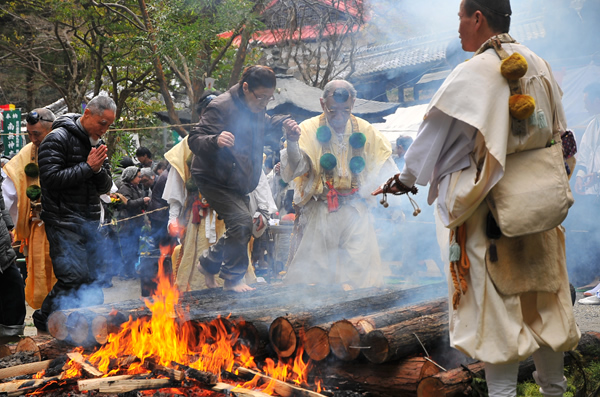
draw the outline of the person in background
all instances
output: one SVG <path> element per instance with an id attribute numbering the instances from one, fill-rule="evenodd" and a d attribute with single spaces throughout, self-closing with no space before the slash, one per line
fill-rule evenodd
<path id="1" fill-rule="evenodd" d="M 568 237 L 567 256 L 570 261 L 571 280 L 576 285 L 583 285 L 588 284 L 584 293 L 585 298 L 578 301 L 583 304 L 600 305 L 600 297 L 596 294 L 600 293 L 600 249 L 597 244 L 598 222 L 590 214 L 595 212 L 600 204 L 600 83 L 591 83 L 584 90 L 584 104 L 592 118 L 586 129 L 578 146 L 575 187 L 577 205 L 571 210 L 568 218 L 572 218 L 575 223 L 574 228 L 587 231 L 585 237 L 575 234 Z"/>
<path id="2" fill-rule="evenodd" d="M 18 340 L 20 335 L 24 335 L 26 309 L 23 277 L 16 264 L 16 259 L 17 255 L 12 246 L 13 239 L 10 230 L 13 230 L 14 225 L 8 210 L 5 206 L 4 200 L 2 194 L 2 189 L 0 189 L 0 289 L 0 343 L 6 343 L 12 341 Z M 4 145 L 0 140 L 0 152 L 4 152 Z"/>
<path id="3" fill-rule="evenodd" d="M 162 198 L 169 173 L 168 168 L 158 176 L 151 190 L 150 200 L 147 207 L 147 216 L 150 221 L 150 238 L 148 244 L 150 253 L 149 258 L 140 257 L 140 270 L 139 268 L 142 296 L 151 296 L 155 291 L 157 285 L 155 281 L 158 271 L 158 262 L 155 258 L 162 254 L 160 247 L 169 247 L 174 246 L 174 238 L 169 235 L 167 227 L 169 218 L 169 205 L 167 201 Z M 163 260 L 163 267 L 166 275 L 170 276 L 172 272 L 171 258 L 168 257 Z M 142 177 L 142 184 L 144 184 L 144 177 L 150 179 L 148 175 Z M 143 167 L 141 174 L 148 169 Z"/>
<path id="4" fill-rule="evenodd" d="M 117 188 L 118 189 L 122 184 L 121 175 L 124 169 L 128 168 L 127 167 L 135 165 L 131 157 L 126 156 L 122 158 L 121 158 L 118 163 L 118 167 L 114 169 L 113 176 L 114 182 Z"/>
<path id="5" fill-rule="evenodd" d="M 294 202 L 301 208 L 296 215 L 305 224 L 300 242 L 291 262 L 285 279 L 285 283 L 329 283 L 346 284 L 354 288 L 381 286 L 385 272 L 380 257 L 373 221 L 368 207 L 378 204 L 369 194 L 379 177 L 398 170 L 391 157 L 392 152 L 390 142 L 368 122 L 352 115 L 357 92 L 351 84 L 343 80 L 333 80 L 326 85 L 320 100 L 323 114 L 304 121 L 299 127 L 288 121 L 283 122 L 287 140 L 287 149 L 281 153 L 281 175 L 283 180 L 288 183 L 294 180 Z"/>
<path id="6" fill-rule="evenodd" d="M 152 159 L 152 152 L 146 147 L 141 146 L 139 147 L 138 147 L 135 154 L 137 159 L 139 163 L 140 168 L 149 168 L 153 170 L 155 166 L 155 163 Z"/>
<path id="7" fill-rule="evenodd" d="M 264 133 L 271 121 L 270 117 L 265 113 L 268 103 L 272 100 L 276 85 L 275 73 L 269 67 L 259 66 L 252 66 L 245 69 L 239 82 L 228 91 L 211 101 L 197 125 L 193 127 L 188 139 L 188 146 L 194 154 L 191 168 L 191 172 L 203 198 L 218 214 L 225 221 L 226 233 L 199 258 L 199 270 L 204 272 L 207 287 L 218 287 L 215 277 L 218 272 L 224 280 L 224 288 L 238 292 L 254 290 L 244 282 L 244 276 L 248 267 L 248 246 L 252 233 L 254 220 L 264 223 L 264 214 L 257 217 L 250 213 L 248 193 L 252 192 L 258 185 L 261 178 L 266 178 L 262 171 L 264 139 Z"/>
<path id="8" fill-rule="evenodd" d="M 3 174 L 7 175 L 2 184 L 5 204 L 15 222 L 15 241 L 20 242 L 20 250 L 26 258 L 27 270 L 27 278 L 25 282 L 25 295 L 28 305 L 34 309 L 39 309 L 56 281 L 53 271 L 45 225 L 40 219 L 41 204 L 38 159 L 38 149 L 41 143 L 51 130 L 55 117 L 49 109 L 39 108 L 28 113 L 26 117 L 26 126 L 30 142 L 19 151 L 3 168 Z"/>
<path id="9" fill-rule="evenodd" d="M 437 198 L 437 210 L 441 220 L 454 236 L 449 277 L 450 345 L 484 363 L 489 397 L 515 397 L 519 362 L 532 355 L 536 368 L 533 376 L 543 396 L 563 396 L 567 389 L 567 382 L 564 376 L 564 352 L 576 347 L 581 335 L 574 319 L 564 251 L 564 232 L 560 226 L 539 234 L 537 239 L 529 236 L 508 238 L 499 233 L 486 199 L 487 195 L 504 175 L 508 155 L 520 151 L 545 147 L 553 138 L 554 132 L 563 134 L 565 123 L 561 99 L 561 91 L 548 64 L 525 46 L 517 43 L 509 34 L 511 8 L 509 0 L 462 0 L 459 9 L 459 33 L 464 51 L 475 52 L 474 57 L 455 68 L 434 96 L 415 140 L 405 155 L 405 165 L 402 171 L 373 193 L 416 193 L 415 183 L 422 185 L 430 184 L 429 204 Z M 512 119 L 515 108 L 509 109 L 510 88 L 506 73 L 501 73 L 501 59 L 518 52 L 515 63 L 523 73 L 515 79 L 523 88 L 532 85 L 531 95 L 535 95 L 535 122 L 526 123 L 524 132 L 518 128 L 524 124 Z M 523 262 L 527 253 L 544 260 Z M 493 255 L 492 244 L 496 247 L 509 247 Z M 510 255 L 517 246 L 521 251 L 513 259 Z M 549 281 L 556 282 L 549 290 Z"/>
<path id="10" fill-rule="evenodd" d="M 97 271 L 101 266 L 102 255 L 98 252 L 102 245 L 98 228 L 101 212 L 100 195 L 109 192 L 112 186 L 112 180 L 107 155 L 107 147 L 101 139 L 115 119 L 116 105 L 112 99 L 106 96 L 97 96 L 88 103 L 83 114 L 67 114 L 57 118 L 53 124 L 53 129 L 40 144 L 38 158 L 42 196 L 42 207 L 41 218 L 45 223 L 54 273 L 57 281 L 40 308 L 33 313 L 33 321 L 38 331 L 47 332 L 47 318 L 55 310 L 101 304 L 105 301 L 101 287 L 96 283 Z"/>
<path id="11" fill-rule="evenodd" d="M 155 178 L 157 174 L 154 173 L 151 168 L 145 167 L 140 169 L 140 187 L 143 192 L 144 196 L 151 197 L 153 187 L 155 183 Z"/>
<path id="12" fill-rule="evenodd" d="M 121 277 L 127 279 L 132 278 L 136 278 L 136 271 L 135 267 L 139 257 L 139 243 L 140 237 L 144 223 L 144 217 L 140 216 L 146 208 L 150 201 L 150 197 L 145 196 L 139 187 L 140 181 L 140 169 L 136 166 L 130 166 L 124 170 L 121 176 L 123 183 L 117 192 L 124 197 L 119 213 L 119 238 L 123 262 L 123 266 L 120 272 Z"/>
<path id="13" fill-rule="evenodd" d="M 404 163 L 404 155 L 410 146 L 413 142 L 413 139 L 409 136 L 400 135 L 396 140 L 396 145 L 395 152 L 393 157 L 396 164 L 399 170 L 403 169 Z"/>
<path id="14" fill-rule="evenodd" d="M 160 160 L 156 165 L 154 171 L 155 174 L 159 176 L 168 168 L 168 162 L 165 160 Z"/>

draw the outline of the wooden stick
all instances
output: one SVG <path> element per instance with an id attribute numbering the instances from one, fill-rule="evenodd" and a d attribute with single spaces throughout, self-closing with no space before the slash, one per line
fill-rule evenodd
<path id="1" fill-rule="evenodd" d="M 52 377 L 36 379 L 16 380 L 0 384 L 0 393 L 3 395 L 15 395 L 13 396 L 23 395 L 37 389 L 50 382 L 59 382 L 61 379 L 60 375 L 56 377 Z"/>
<path id="2" fill-rule="evenodd" d="M 167 378 L 155 379 L 132 379 L 133 375 L 122 375 L 112 377 L 84 380 L 78 381 L 78 387 L 80 391 L 97 391 L 101 393 L 123 393 L 137 390 L 158 389 L 169 387 L 180 387 L 182 383 L 173 381 Z"/>
<path id="3" fill-rule="evenodd" d="M 239 372 L 251 374 L 259 377 L 266 382 L 274 382 L 274 391 L 278 394 L 283 397 L 326 397 L 319 393 L 301 388 L 273 378 L 256 371 L 242 367 L 238 367 Z"/>
<path id="4" fill-rule="evenodd" d="M 89 374 L 96 377 L 104 376 L 105 374 L 101 371 L 96 368 L 83 357 L 80 353 L 72 352 L 67 354 L 68 357 L 75 362 L 81 365 L 83 370 Z"/>
<path id="5" fill-rule="evenodd" d="M 216 392 L 222 393 L 229 396 L 242 397 L 269 397 L 269 395 L 259 391 L 251 390 L 238 387 L 225 383 L 218 383 L 211 389 Z"/>
<path id="6" fill-rule="evenodd" d="M 158 364 L 152 359 L 145 359 L 143 366 L 151 371 L 167 376 L 172 380 L 181 382 L 186 378 L 185 373 L 182 371 L 171 368 Z"/>
<path id="7" fill-rule="evenodd" d="M 0 370 L 0 379 L 10 378 L 23 375 L 34 374 L 47 369 L 53 360 L 45 360 L 45 361 L 23 364 L 1 369 Z"/>

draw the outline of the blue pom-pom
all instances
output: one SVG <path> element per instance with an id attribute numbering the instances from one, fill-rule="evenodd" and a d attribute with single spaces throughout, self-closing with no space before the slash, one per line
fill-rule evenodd
<path id="1" fill-rule="evenodd" d="M 349 141 L 350 145 L 355 149 L 363 148 L 366 142 L 366 137 L 364 133 L 358 133 L 354 133 L 350 136 Z"/>
<path id="2" fill-rule="evenodd" d="M 358 174 L 364 170 L 365 166 L 365 161 L 363 157 L 361 156 L 355 156 L 350 160 L 349 165 L 351 172 L 355 174 Z"/>
<path id="3" fill-rule="evenodd" d="M 331 133 L 331 129 L 327 126 L 321 126 L 317 128 L 316 134 L 317 140 L 322 143 L 326 143 L 330 141 L 331 139 L 332 134 Z"/>
<path id="4" fill-rule="evenodd" d="M 328 171 L 329 171 L 336 167 L 337 163 L 337 160 L 333 154 L 329 153 L 326 153 L 321 156 L 320 160 L 320 164 L 322 168 Z"/>

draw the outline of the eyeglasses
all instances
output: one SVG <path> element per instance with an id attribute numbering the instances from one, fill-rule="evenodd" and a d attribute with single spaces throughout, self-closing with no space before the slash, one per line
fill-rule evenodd
<path id="1" fill-rule="evenodd" d="M 27 123 L 32 125 L 36 124 L 40 121 L 53 122 L 52 120 L 45 119 L 40 116 L 37 111 L 32 111 L 27 114 L 26 119 Z"/>
<path id="2" fill-rule="evenodd" d="M 253 92 L 255 91 L 250 90 L 250 91 L 256 99 L 260 102 L 270 102 L 274 100 L 274 95 L 269 96 L 271 97 L 263 96 L 258 96 Z"/>

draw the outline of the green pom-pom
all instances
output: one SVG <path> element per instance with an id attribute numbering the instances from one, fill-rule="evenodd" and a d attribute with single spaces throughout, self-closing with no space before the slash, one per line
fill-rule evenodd
<path id="1" fill-rule="evenodd" d="M 366 142 L 366 138 L 365 134 L 361 133 L 354 133 L 350 136 L 349 141 L 350 145 L 355 149 L 363 148 Z"/>
<path id="2" fill-rule="evenodd" d="M 30 185 L 26 190 L 26 194 L 29 199 L 33 201 L 35 201 L 39 199 L 41 195 L 41 190 L 40 186 L 36 185 Z"/>
<path id="3" fill-rule="evenodd" d="M 39 175 L 39 168 L 37 164 L 35 163 L 29 163 L 24 167 L 24 171 L 27 176 L 33 178 L 37 178 Z"/>
<path id="4" fill-rule="evenodd" d="M 326 153 L 321 156 L 320 160 L 320 164 L 322 168 L 328 171 L 329 171 L 336 167 L 337 163 L 337 160 L 333 154 L 329 153 Z"/>
<path id="5" fill-rule="evenodd" d="M 363 157 L 361 156 L 355 156 L 350 160 L 349 165 L 351 172 L 355 174 L 358 174 L 364 170 L 365 166 L 365 161 Z"/>
<path id="6" fill-rule="evenodd" d="M 185 183 L 186 188 L 188 192 L 198 192 L 199 189 L 198 188 L 193 178 L 189 178 Z"/>
<path id="7" fill-rule="evenodd" d="M 461 250 L 460 246 L 456 243 L 454 243 L 450 245 L 449 250 L 449 258 L 450 262 L 458 262 L 460 259 L 461 254 Z"/>
<path id="8" fill-rule="evenodd" d="M 279 179 L 279 183 L 280 187 L 284 188 L 288 186 L 288 182 L 287 184 L 283 179 Z"/>
<path id="9" fill-rule="evenodd" d="M 326 143 L 330 141 L 331 137 L 331 129 L 327 126 L 319 126 L 317 130 L 316 134 L 318 141 L 322 143 Z"/>

